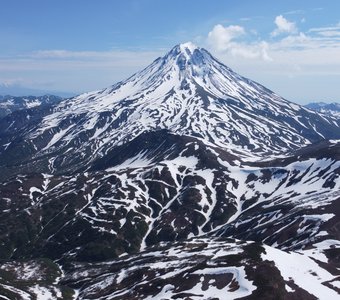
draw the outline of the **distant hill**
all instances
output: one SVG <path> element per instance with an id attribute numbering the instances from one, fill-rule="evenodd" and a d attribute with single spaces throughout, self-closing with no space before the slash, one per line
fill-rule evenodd
<path id="1" fill-rule="evenodd" d="M 18 110 L 31 108 L 44 105 L 51 104 L 55 104 L 60 102 L 63 98 L 58 96 L 53 95 L 35 96 L 29 96 L 17 97 L 8 95 L 4 96 L 0 96 L 0 118 L 5 116 L 13 112 Z"/>
<path id="2" fill-rule="evenodd" d="M 340 117 L 340 103 L 332 102 L 334 103 L 315 102 L 304 105 L 308 108 L 319 112 L 328 114 L 333 116 Z"/>
<path id="3" fill-rule="evenodd" d="M 71 97 L 77 95 L 74 93 L 66 92 L 62 92 L 51 90 L 44 90 L 28 88 L 17 84 L 8 84 L 0 83 L 0 95 L 10 95 L 18 97 L 21 97 L 31 95 L 39 96 L 50 95 L 56 95 L 60 97 L 66 98 Z"/>

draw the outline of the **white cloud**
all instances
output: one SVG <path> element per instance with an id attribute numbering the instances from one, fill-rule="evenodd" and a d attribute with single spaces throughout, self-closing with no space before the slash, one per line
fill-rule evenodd
<path id="1" fill-rule="evenodd" d="M 76 61 L 80 61 L 86 63 L 105 61 L 107 63 L 122 63 L 130 65 L 129 62 L 132 62 L 132 64 L 137 64 L 141 63 L 141 65 L 145 63 L 145 59 L 148 60 L 152 57 L 154 57 L 162 52 L 156 51 L 129 51 L 123 50 L 101 51 L 74 51 L 53 49 L 51 50 L 40 50 L 24 56 L 23 58 L 35 59 L 56 60 L 65 61 L 69 60 Z"/>
<path id="2" fill-rule="evenodd" d="M 13 86 L 20 85 L 26 82 L 25 81 L 23 78 L 18 77 L 12 78 L 13 77 L 8 78 L 0 77 L 0 85 L 7 87 Z"/>
<path id="3" fill-rule="evenodd" d="M 309 32 L 318 32 L 329 31 L 333 31 L 340 30 L 340 23 L 335 26 L 322 27 L 312 28 L 307 31 Z"/>
<path id="4" fill-rule="evenodd" d="M 80 51 L 58 50 L 51 50 L 37 51 L 33 53 L 23 54 L 19 56 L 5 57 L 0 57 L 1 74 L 0 81 L 13 84 L 16 83 L 29 87 L 33 86 L 37 89 L 44 89 L 46 86 L 46 78 L 50 78 L 50 89 L 80 92 L 88 91 L 106 87 L 132 75 L 135 72 L 145 67 L 158 57 L 164 54 L 165 49 L 158 49 L 155 51 L 126 51 L 117 49 L 110 51 Z M 18 73 L 21 77 L 20 81 L 10 79 L 15 78 Z"/>
<path id="5" fill-rule="evenodd" d="M 62 50 L 54 49 L 52 50 L 43 50 L 35 51 L 32 55 L 32 57 L 40 58 L 44 59 L 46 58 L 65 59 L 69 58 L 67 59 L 92 58 L 107 57 L 110 52 L 105 52 L 85 51 L 76 51 Z"/>
<path id="6" fill-rule="evenodd" d="M 241 57 L 249 59 L 260 59 L 270 61 L 271 59 L 268 53 L 268 45 L 266 42 L 242 43 L 237 41 L 241 36 L 245 36 L 246 32 L 244 28 L 240 26 L 236 25 L 231 25 L 225 28 L 222 24 L 218 24 L 209 32 L 207 40 L 209 46 L 215 51 L 229 53 L 233 56 L 237 57 Z"/>
<path id="7" fill-rule="evenodd" d="M 325 31 L 319 32 L 319 35 L 326 37 L 340 37 L 340 30 L 338 31 L 332 30 L 334 31 L 330 30 L 329 31 Z"/>
<path id="8" fill-rule="evenodd" d="M 251 34 L 251 29 L 247 30 L 243 27 L 243 35 L 233 36 L 228 35 L 228 39 L 224 39 L 224 43 L 214 44 L 218 38 L 212 39 L 211 37 L 218 33 L 215 29 L 216 25 L 208 36 L 208 40 L 209 50 L 222 61 L 237 72 L 245 76 L 260 82 L 277 93 L 290 99 L 297 101 L 320 98 L 325 99 L 330 98 L 337 99 L 340 92 L 340 86 L 333 83 L 339 81 L 340 71 L 340 40 L 338 34 L 340 31 L 340 24 L 326 27 L 314 28 L 308 30 L 304 32 L 299 32 L 294 23 L 287 21 L 295 26 L 281 26 L 281 31 L 285 28 L 285 35 L 281 34 L 274 39 L 269 36 L 261 41 L 259 35 Z M 332 84 L 331 88 L 325 88 L 328 84 Z M 224 29 L 219 31 L 223 33 Z"/>
<path id="9" fill-rule="evenodd" d="M 322 37 L 330 38 L 334 37 L 335 38 L 339 38 L 340 36 L 340 24 L 335 25 L 337 26 L 327 27 L 311 28 L 309 31 L 309 33 L 315 34 Z"/>
<path id="10" fill-rule="evenodd" d="M 303 10 L 294 10 L 286 12 L 283 14 L 294 15 L 299 14 L 303 14 L 306 12 Z"/>
<path id="11" fill-rule="evenodd" d="M 271 34 L 273 37 L 277 36 L 283 33 L 293 33 L 297 32 L 297 29 L 295 23 L 289 21 L 281 15 L 280 15 L 276 17 L 274 23 L 275 23 L 277 27 Z"/>
<path id="12" fill-rule="evenodd" d="M 268 49 L 269 47 L 267 42 L 262 41 L 262 42 L 250 44 L 240 43 L 234 43 L 230 48 L 229 50 L 232 55 L 236 57 L 240 57 L 250 59 L 258 59 L 266 61 L 272 61 L 272 59 L 269 55 L 268 53 Z"/>
<path id="13" fill-rule="evenodd" d="M 275 43 L 272 43 L 272 48 L 277 49 L 286 49 L 291 48 L 298 49 L 298 48 L 302 49 L 306 48 L 311 45 L 312 40 L 311 39 L 311 38 L 307 36 L 303 33 L 299 33 L 298 35 L 290 35 L 286 37 Z"/>
<path id="14" fill-rule="evenodd" d="M 213 47 L 219 51 L 223 51 L 228 49 L 231 45 L 232 40 L 241 36 L 246 33 L 243 27 L 237 25 L 233 25 L 226 27 L 220 24 L 217 25 L 215 25 L 213 29 L 209 32 L 208 37 L 208 43 L 213 46 Z"/>

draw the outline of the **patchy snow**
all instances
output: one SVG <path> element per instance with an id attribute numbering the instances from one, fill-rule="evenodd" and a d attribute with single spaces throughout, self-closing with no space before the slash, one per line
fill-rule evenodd
<path id="1" fill-rule="evenodd" d="M 40 106 L 42 102 L 38 99 L 36 99 L 32 101 L 28 100 L 29 99 L 24 99 L 25 103 L 25 105 L 27 108 L 31 108 Z"/>
<path id="2" fill-rule="evenodd" d="M 297 253 L 292 252 L 288 253 L 265 245 L 266 254 L 262 254 L 262 259 L 265 260 L 273 261 L 279 270 L 284 279 L 288 282 L 291 280 L 300 287 L 321 300 L 337 299 L 339 296 L 337 292 L 324 285 L 323 283 L 333 280 L 335 277 L 330 273 L 321 267 L 313 260 L 307 256 Z"/>
<path id="3" fill-rule="evenodd" d="M 340 289 L 340 280 L 338 280 L 330 282 L 331 285 L 339 289 Z"/>
<path id="4" fill-rule="evenodd" d="M 233 280 L 235 280 L 239 286 L 237 290 L 231 289 L 230 284 L 224 288 L 220 289 L 213 285 L 209 285 L 209 288 L 206 290 L 203 289 L 203 284 L 201 283 L 197 285 L 192 289 L 187 292 L 199 295 L 203 294 L 206 299 L 210 297 L 216 297 L 219 299 L 235 299 L 245 297 L 251 295 L 256 288 L 247 278 L 244 267 L 219 267 L 217 268 L 206 268 L 203 270 L 197 270 L 192 274 L 205 275 L 228 274 L 233 274 Z"/>
<path id="5" fill-rule="evenodd" d="M 58 297 L 61 297 L 62 296 L 60 291 L 57 291 L 57 295 L 51 292 L 51 290 L 45 287 L 37 285 L 35 285 L 29 288 L 29 290 L 36 296 L 36 300 L 49 300 L 56 299 L 56 295 Z M 54 288 L 51 288 L 51 289 L 55 291 Z"/>
<path id="6" fill-rule="evenodd" d="M 43 151 L 48 149 L 53 146 L 64 137 L 69 130 L 75 126 L 74 124 L 73 124 L 68 127 L 69 128 L 61 129 L 59 132 L 55 133 L 47 145 L 42 149 Z"/>
<path id="7" fill-rule="evenodd" d="M 33 194 L 36 192 L 40 194 L 44 193 L 43 192 L 42 190 L 36 187 L 31 187 L 29 190 L 29 196 L 32 202 L 33 205 L 35 200 Z"/>
<path id="8" fill-rule="evenodd" d="M 311 249 L 305 249 L 298 251 L 298 252 L 318 260 L 322 262 L 326 263 L 328 262 L 328 258 L 327 257 L 324 253 L 325 250 L 334 249 L 334 248 L 339 249 L 340 247 L 340 241 L 327 239 L 321 242 L 315 243 L 313 244 Z"/>
<path id="9" fill-rule="evenodd" d="M 144 157 L 143 153 L 141 153 L 136 156 L 126 160 L 121 164 L 113 167 L 109 168 L 106 169 L 107 172 L 111 172 L 125 169 L 129 168 L 133 169 L 134 168 L 141 168 L 149 166 L 152 162 L 153 161 Z"/>
<path id="10" fill-rule="evenodd" d="M 32 300 L 31 295 L 28 293 L 19 289 L 15 288 L 15 287 L 0 283 L 0 287 L 13 293 L 17 295 L 19 295 L 20 298 L 17 299 L 27 300 Z M 47 300 L 51 300 L 53 298 L 51 298 Z M 14 298 L 16 299 L 18 298 Z"/>
<path id="11" fill-rule="evenodd" d="M 212 278 L 208 284 L 209 288 L 203 288 L 206 284 L 203 276 L 201 276 L 201 281 L 197 285 L 192 288 L 185 291 L 186 294 L 190 294 L 190 299 L 196 300 L 203 299 L 219 299 L 223 300 L 226 299 L 236 299 L 244 297 L 251 295 L 256 288 L 246 277 L 246 274 L 243 267 L 222 267 L 218 268 L 206 268 L 202 270 L 198 270 L 192 273 L 194 275 L 209 275 L 213 277 L 215 275 L 232 274 L 233 278 L 232 281 L 235 281 L 239 286 L 236 290 L 230 287 L 230 284 L 222 288 L 218 288 Z M 175 292 L 175 286 L 170 284 L 163 286 L 161 291 L 154 296 L 150 296 L 144 299 L 152 300 L 150 299 L 174 299 L 179 297 L 175 295 L 179 292 Z M 185 275 L 184 276 L 183 281 L 186 281 Z M 181 272 L 181 270 L 178 270 L 177 273 Z M 186 272 L 182 270 L 184 274 Z"/>

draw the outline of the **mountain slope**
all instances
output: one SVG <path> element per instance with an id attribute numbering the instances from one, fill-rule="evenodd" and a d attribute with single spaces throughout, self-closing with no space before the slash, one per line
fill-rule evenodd
<path id="1" fill-rule="evenodd" d="M 295 253 L 289 253 L 256 243 L 240 241 L 229 239 L 203 237 L 173 244 L 168 243 L 150 249 L 145 252 L 104 264 L 94 264 L 90 265 L 74 264 L 62 282 L 74 288 L 80 288 L 80 299 L 146 299 L 316 299 L 334 299 L 338 298 L 336 276 L 324 269 L 311 259 Z M 315 270 L 311 275 L 310 270 Z"/>
<path id="2" fill-rule="evenodd" d="M 280 160 L 247 165 L 222 150 L 210 147 L 195 138 L 181 137 L 161 131 L 143 134 L 134 140 L 95 162 L 89 171 L 66 176 L 55 176 L 44 174 L 21 175 L 0 185 L 0 190 L 3 197 L 2 208 L 5 212 L 2 221 L 7 225 L 1 235 L 5 242 L 0 251 L 10 257 L 21 257 L 31 253 L 37 256 L 68 260 L 97 260 L 115 257 L 124 253 L 130 253 L 161 242 L 179 240 L 208 233 L 251 240 L 265 241 L 270 245 L 279 245 L 282 249 L 293 250 L 313 245 L 314 239 L 322 230 L 322 225 L 337 216 L 336 203 L 339 199 L 340 177 L 339 144 L 326 144 L 314 151 Z M 26 238 L 17 240 L 9 237 L 21 233 Z M 292 240 L 286 242 L 287 232 L 293 236 Z M 334 238 L 339 239 L 337 231 L 332 231 Z M 300 232 L 308 222 L 309 227 Z"/>
<path id="3" fill-rule="evenodd" d="M 92 160 L 102 156 L 111 149 L 132 139 L 145 131 L 166 129 L 178 135 L 194 136 L 209 144 L 223 148 L 234 154 L 250 160 L 258 159 L 265 155 L 276 155 L 288 150 L 297 148 L 320 140 L 340 138 L 340 120 L 307 110 L 282 98 L 260 85 L 237 74 L 217 61 L 205 50 L 188 43 L 176 46 L 163 57 L 156 60 L 149 66 L 126 80 L 104 90 L 85 94 L 64 101 L 55 107 L 53 112 L 45 116 L 39 123 L 29 124 L 20 133 L 13 136 L 8 133 L 17 126 L 15 118 L 1 121 L 0 146 L 0 166 L 11 169 L 8 174 L 18 171 L 17 162 L 32 170 L 38 169 L 45 172 L 66 171 L 90 164 Z M 15 167 L 10 166 L 12 161 L 16 163 Z M 27 154 L 20 150 L 26 148 Z"/>
<path id="4" fill-rule="evenodd" d="M 173 297 L 203 295 L 223 299 L 222 294 L 229 291 L 232 298 L 250 296 L 254 298 L 272 299 L 273 288 L 276 295 L 290 299 L 295 297 L 327 299 L 338 292 L 340 235 L 339 231 L 340 171 L 340 143 L 326 143 L 316 148 L 300 150 L 293 156 L 276 160 L 237 166 L 235 158 L 206 146 L 199 140 L 187 137 L 182 141 L 174 135 L 162 131 L 145 134 L 113 153 L 111 158 L 98 160 L 90 171 L 69 176 L 56 176 L 41 174 L 21 176 L 0 185 L 2 217 L 0 222 L 2 246 L 0 253 L 3 258 L 18 259 L 48 257 L 68 268 L 58 285 L 42 285 L 52 293 L 67 288 L 80 290 L 79 299 L 116 299 L 138 299 L 142 294 L 146 297 Z M 123 258 L 93 265 L 94 261 L 111 259 L 118 256 Z M 163 151 L 165 160 L 159 158 Z M 164 145 L 158 143 L 161 136 Z"/>
<path id="5" fill-rule="evenodd" d="M 334 299 L 340 294 L 340 232 L 339 202 L 340 198 L 340 120 L 308 110 L 281 98 L 261 85 L 240 76 L 216 60 L 205 50 L 188 43 L 174 47 L 171 51 L 128 79 L 104 90 L 81 95 L 52 106 L 17 111 L 0 120 L 0 257 L 5 261 L 0 271 L 0 291 L 8 298 L 38 299 L 43 292 L 53 298 L 78 299 L 210 299 L 238 298 L 251 299 Z M 36 276 L 23 276 L 21 270 L 35 269 Z M 38 275 L 49 273 L 50 277 L 43 281 Z"/>

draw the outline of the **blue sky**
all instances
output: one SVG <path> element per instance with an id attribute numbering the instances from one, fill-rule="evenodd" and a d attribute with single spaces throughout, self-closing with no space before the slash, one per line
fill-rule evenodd
<path id="1" fill-rule="evenodd" d="M 88 0 L 31 0 L 4 0 L 1 4 L 0 33 L 0 84 L 11 86 L 22 86 L 34 89 L 78 93 L 103 88 L 125 78 L 144 67 L 178 43 L 189 41 L 207 49 L 220 60 L 239 73 L 261 83 L 288 99 L 300 103 L 312 101 L 340 101 L 340 1 L 260 1 L 213 1 L 192 0 L 180 1 L 142 0 L 138 1 Z"/>

